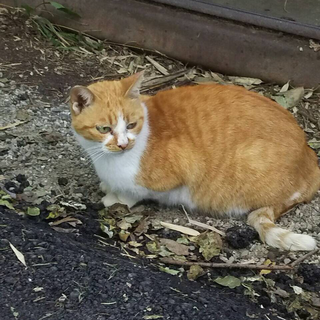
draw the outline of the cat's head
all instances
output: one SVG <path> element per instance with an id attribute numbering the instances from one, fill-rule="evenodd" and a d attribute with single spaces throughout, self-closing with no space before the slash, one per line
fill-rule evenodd
<path id="1" fill-rule="evenodd" d="M 104 152 L 120 152 L 133 148 L 136 139 L 142 128 L 144 120 L 144 111 L 139 98 L 139 92 L 143 78 L 143 73 L 139 73 L 118 81 L 103 81 L 92 84 L 87 87 L 81 86 L 76 86 L 71 89 L 70 96 L 71 107 L 72 125 L 75 131 L 84 138 L 88 140 L 100 143 Z"/>

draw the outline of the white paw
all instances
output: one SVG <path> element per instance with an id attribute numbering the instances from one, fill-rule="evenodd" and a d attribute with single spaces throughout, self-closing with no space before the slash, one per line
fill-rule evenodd
<path id="1" fill-rule="evenodd" d="M 297 234 L 287 230 L 278 227 L 276 228 L 271 228 L 266 235 L 265 241 L 270 246 L 279 248 L 284 250 L 295 251 L 311 251 L 315 249 L 317 245 L 316 241 L 310 236 L 301 234 Z"/>
<path id="2" fill-rule="evenodd" d="M 101 191 L 107 194 L 108 193 L 111 191 L 107 184 L 106 183 L 102 181 L 99 186 Z"/>
<path id="3" fill-rule="evenodd" d="M 120 202 L 116 194 L 112 193 L 108 193 L 107 195 L 102 198 L 102 200 L 101 200 L 105 207 L 109 207 L 115 204 Z"/>
<path id="4" fill-rule="evenodd" d="M 135 205 L 138 201 L 135 199 L 131 198 L 127 196 L 122 195 L 118 195 L 118 198 L 121 204 L 127 205 L 129 209 Z"/>

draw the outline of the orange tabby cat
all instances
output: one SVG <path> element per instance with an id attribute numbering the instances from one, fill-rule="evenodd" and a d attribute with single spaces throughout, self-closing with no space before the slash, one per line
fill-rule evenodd
<path id="1" fill-rule="evenodd" d="M 197 209 L 203 212 L 218 212 L 225 215 L 234 214 L 243 215 L 248 213 L 248 223 L 258 231 L 261 240 L 272 246 L 287 250 L 313 250 L 316 246 L 316 241 L 308 235 L 302 235 L 277 227 L 273 222 L 297 203 L 310 201 L 320 186 L 320 173 L 316 155 L 307 145 L 304 134 L 291 114 L 276 103 L 258 94 L 237 86 L 225 86 L 217 84 L 185 87 L 160 92 L 152 97 L 140 96 L 139 91 L 142 80 L 142 74 L 137 74 L 119 81 L 105 81 L 92 84 L 87 87 L 77 86 L 71 90 L 71 103 L 72 125 L 78 140 L 92 158 L 104 190 L 108 194 L 102 199 L 106 207 L 118 202 L 125 203 L 131 206 L 143 199 L 153 199 L 167 205 L 177 205 L 182 204 L 190 209 Z"/>

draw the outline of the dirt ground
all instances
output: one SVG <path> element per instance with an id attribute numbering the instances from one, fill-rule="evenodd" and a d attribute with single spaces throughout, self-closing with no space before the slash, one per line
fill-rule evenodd
<path id="1" fill-rule="evenodd" d="M 242 270 L 214 269 L 195 281 L 189 281 L 183 272 L 175 276 L 158 271 L 158 261 L 133 256 L 124 250 L 118 239 L 105 239 L 100 229 L 98 211 L 102 209 L 99 183 L 90 162 L 73 137 L 70 126 L 70 115 L 66 101 L 69 89 L 76 84 L 85 84 L 102 79 L 115 79 L 145 69 L 146 77 L 144 92 L 151 94 L 159 90 L 176 86 L 206 82 L 236 82 L 268 96 L 278 94 L 281 86 L 257 83 L 216 74 L 199 68 L 190 68 L 177 61 L 153 54 L 106 43 L 102 51 L 95 54 L 78 55 L 71 51 L 63 53 L 44 41 L 35 29 L 24 17 L 2 10 L 0 16 L 0 179 L 1 187 L 15 197 L 13 211 L 0 204 L 0 319 L 113 319 L 224 319 L 233 320 L 249 319 L 318 319 L 320 310 L 320 254 L 317 253 L 306 259 L 295 273 L 272 272 L 257 280 L 257 272 Z M 232 242 L 224 241 L 223 248 L 215 262 L 252 263 L 260 265 L 269 260 L 280 265 L 288 265 L 304 254 L 283 252 L 271 249 L 252 237 L 252 241 L 239 249 L 232 248 Z M 305 89 L 304 98 L 291 109 L 304 130 L 311 145 L 319 152 L 320 131 L 319 94 Z M 297 207 L 279 221 L 283 227 L 311 235 L 320 242 L 320 202 L 318 194 L 311 203 Z M 161 208 L 154 204 L 142 204 L 138 213 L 183 225 L 188 225 L 185 215 L 179 209 Z M 199 217 L 194 214 L 192 218 L 212 225 L 225 232 L 234 226 L 236 240 L 242 227 L 247 230 L 244 221 L 214 219 L 210 217 Z M 47 218 L 51 203 L 60 206 L 75 219 L 73 224 L 63 223 L 54 226 Z M 218 285 L 212 279 L 229 275 L 243 279 L 243 284 L 232 289 Z M 9 246 L 9 242 L 25 255 L 27 269 L 19 261 Z M 29 206 L 39 208 L 41 213 L 34 217 L 24 214 Z M 175 234 L 166 232 L 166 237 L 173 238 Z"/>

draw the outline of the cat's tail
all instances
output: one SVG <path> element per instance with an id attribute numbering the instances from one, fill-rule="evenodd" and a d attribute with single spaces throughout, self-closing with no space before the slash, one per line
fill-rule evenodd
<path id="1" fill-rule="evenodd" d="M 317 245 L 315 239 L 308 235 L 298 234 L 282 228 L 278 227 L 274 224 L 274 209 L 271 207 L 265 207 L 254 211 L 249 214 L 248 219 L 248 223 L 257 230 L 262 241 L 269 245 L 283 250 L 298 251 L 310 251 L 315 249 Z"/>

